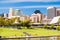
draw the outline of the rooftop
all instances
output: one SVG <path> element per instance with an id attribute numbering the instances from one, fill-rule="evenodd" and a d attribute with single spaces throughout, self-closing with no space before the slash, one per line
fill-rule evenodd
<path id="1" fill-rule="evenodd" d="M 56 9 L 59 10 L 60 10 L 60 8 Z"/>
<path id="2" fill-rule="evenodd" d="M 53 8 L 55 7 L 51 6 L 46 9 L 49 9 Z"/>

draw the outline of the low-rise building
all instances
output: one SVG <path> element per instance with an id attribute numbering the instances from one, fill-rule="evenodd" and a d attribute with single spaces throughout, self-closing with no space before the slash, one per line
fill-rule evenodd
<path id="1" fill-rule="evenodd" d="M 36 23 L 40 23 L 41 22 L 43 17 L 42 16 L 43 14 L 38 10 L 36 10 L 31 16 L 30 18 L 32 22 Z"/>

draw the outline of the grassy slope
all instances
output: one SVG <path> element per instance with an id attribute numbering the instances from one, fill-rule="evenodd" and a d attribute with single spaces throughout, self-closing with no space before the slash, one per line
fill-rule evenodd
<path id="1" fill-rule="evenodd" d="M 5 37 L 10 36 L 24 36 L 26 35 L 22 33 L 25 32 L 26 32 L 32 35 L 33 36 L 47 36 L 56 35 L 60 35 L 60 31 L 54 30 L 50 30 L 38 28 L 30 29 L 22 29 L 18 30 L 14 29 L 14 30 L 11 28 L 0 28 L 0 36 L 7 36 Z"/>

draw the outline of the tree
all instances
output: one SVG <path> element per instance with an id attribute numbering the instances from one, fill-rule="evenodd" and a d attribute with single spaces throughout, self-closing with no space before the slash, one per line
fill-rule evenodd
<path id="1" fill-rule="evenodd" d="M 20 18 L 17 18 L 17 20 L 18 24 L 16 24 L 18 29 L 22 29 L 22 24 L 23 24 L 21 20 L 20 22 Z"/>
<path id="2" fill-rule="evenodd" d="M 57 26 L 56 29 L 57 30 L 59 31 L 60 30 L 60 26 Z"/>
<path id="3" fill-rule="evenodd" d="M 60 25 L 60 17 L 58 20 L 58 25 Z"/>
<path id="4" fill-rule="evenodd" d="M 25 27 L 30 28 L 31 24 L 31 21 L 26 19 L 20 22 L 21 24 L 21 26 Z"/>
<path id="5" fill-rule="evenodd" d="M 52 25 L 51 23 L 50 29 L 53 29 L 54 27 L 53 23 Z"/>
<path id="6" fill-rule="evenodd" d="M 47 24 L 44 24 L 43 28 L 47 28 Z"/>
<path id="7" fill-rule="evenodd" d="M 25 24 L 27 28 L 30 28 L 32 24 L 31 23 L 28 19 Z"/>
<path id="8" fill-rule="evenodd" d="M 19 17 L 18 19 L 17 17 L 17 21 L 20 22 L 21 22 Z"/>
<path id="9" fill-rule="evenodd" d="M 0 26 L 3 26 L 4 24 L 4 18 L 2 17 L 0 17 Z"/>
<path id="10" fill-rule="evenodd" d="M 6 26 L 10 26 L 14 23 L 15 19 L 16 18 L 11 18 L 13 19 L 5 19 L 4 25 Z"/>

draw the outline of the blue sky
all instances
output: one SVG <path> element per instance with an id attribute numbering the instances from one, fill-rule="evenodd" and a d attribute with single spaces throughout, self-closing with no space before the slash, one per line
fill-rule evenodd
<path id="1" fill-rule="evenodd" d="M 22 10 L 25 15 L 30 15 L 36 10 L 40 10 L 43 14 L 47 15 L 47 7 L 51 6 L 55 6 L 56 8 L 60 8 L 60 0 L 0 0 L 0 14 L 3 13 L 8 13 L 9 12 L 9 8 L 18 9 Z"/>

